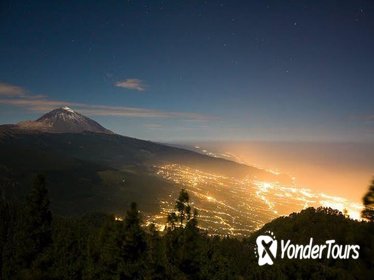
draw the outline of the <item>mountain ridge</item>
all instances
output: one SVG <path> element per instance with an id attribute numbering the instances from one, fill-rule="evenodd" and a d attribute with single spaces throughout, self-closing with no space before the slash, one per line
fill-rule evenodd
<path id="1" fill-rule="evenodd" d="M 269 174 L 265 170 L 226 159 L 202 154 L 185 148 L 171 146 L 166 144 L 149 141 L 121 135 L 113 132 L 105 128 L 95 121 L 65 106 L 60 108 L 55 109 L 43 115 L 35 121 L 24 121 L 17 124 L 8 124 L 0 125 L 0 142 L 3 147 L 8 146 L 10 150 L 17 146 L 30 150 L 37 148 L 51 152 L 62 153 L 69 151 L 76 158 L 84 160 L 110 162 L 111 167 L 117 168 L 124 164 L 143 163 L 141 164 L 151 165 L 155 162 L 174 162 L 179 164 L 182 162 L 195 166 L 205 167 L 211 165 L 216 166 L 209 171 L 222 172 L 234 176 L 243 176 L 248 173 Z M 276 177 L 271 174 L 270 177 Z"/>

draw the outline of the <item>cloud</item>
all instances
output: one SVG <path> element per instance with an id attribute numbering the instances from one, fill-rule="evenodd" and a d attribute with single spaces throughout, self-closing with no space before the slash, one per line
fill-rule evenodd
<path id="1" fill-rule="evenodd" d="M 178 119 L 200 121 L 206 121 L 212 119 L 212 117 L 196 113 L 186 112 L 179 112 L 163 111 L 145 108 L 130 107 L 122 106 L 116 106 L 96 105 L 58 100 L 52 100 L 43 95 L 33 95 L 24 90 L 23 91 L 23 96 L 20 92 L 18 95 L 14 94 L 5 98 L 0 96 L 0 104 L 21 107 L 32 111 L 44 113 L 58 107 L 67 106 L 71 107 L 79 112 L 86 115 L 95 116 L 118 116 L 142 118 Z"/>
<path id="2" fill-rule="evenodd" d="M 160 124 L 156 124 L 150 123 L 152 124 L 144 124 L 143 126 L 148 129 L 152 129 L 156 130 L 164 128 L 164 126 Z"/>
<path id="3" fill-rule="evenodd" d="M 374 121 L 374 114 L 370 115 L 363 116 L 363 119 L 366 121 Z"/>
<path id="4" fill-rule="evenodd" d="M 373 122 L 374 120 L 374 114 L 369 114 L 365 115 L 356 115 L 350 116 L 351 121 L 352 120 L 355 120 L 367 122 Z"/>
<path id="5" fill-rule="evenodd" d="M 116 82 L 115 85 L 115 86 L 125 88 L 132 90 L 143 91 L 148 87 L 146 85 L 142 80 L 138 79 L 127 79 L 125 80 Z"/>
<path id="6" fill-rule="evenodd" d="M 28 98 L 16 98 L 18 99 L 11 98 L 13 99 L 7 98 L 0 98 L 0 104 L 17 106 L 32 110 L 33 111 L 45 111 L 49 110 L 65 105 L 73 104 L 73 103 L 61 101 L 51 100 L 46 99 L 34 98 L 26 97 Z"/>
<path id="7" fill-rule="evenodd" d="M 56 107 L 67 106 L 71 107 L 81 113 L 86 115 L 97 116 L 121 116 L 130 117 L 153 118 L 170 118 L 205 121 L 212 119 L 212 117 L 196 113 L 184 112 L 177 112 L 163 111 L 151 109 L 133 107 L 115 106 L 95 105 L 80 103 L 62 101 L 45 99 L 0 99 L 0 104 L 16 106 L 26 108 L 33 111 L 44 112 L 55 109 Z"/>
<path id="8" fill-rule="evenodd" d="M 90 115 L 113 116 L 139 117 L 144 118 L 165 118 L 163 119 L 172 118 L 180 119 L 197 120 L 208 120 L 212 118 L 198 113 L 181 112 L 177 112 L 163 111 L 151 109 L 143 108 L 132 107 L 112 106 L 95 105 L 79 104 L 70 104 L 78 108 L 78 110 L 84 114 Z"/>
<path id="9" fill-rule="evenodd" d="M 0 82 L 0 96 L 17 97 L 22 97 L 26 96 L 27 92 L 24 88 L 17 86 L 5 83 Z"/>

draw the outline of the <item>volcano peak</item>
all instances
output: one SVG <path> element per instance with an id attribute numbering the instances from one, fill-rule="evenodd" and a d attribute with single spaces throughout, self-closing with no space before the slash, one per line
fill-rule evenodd
<path id="1" fill-rule="evenodd" d="M 36 120 L 34 121 L 26 121 L 18 123 L 17 126 L 20 129 L 33 130 L 45 132 L 56 133 L 81 133 L 86 131 L 90 132 L 112 134 L 114 133 L 105 128 L 95 121 L 75 111 L 69 107 L 63 106 L 64 107 L 57 108 L 45 114 Z"/>

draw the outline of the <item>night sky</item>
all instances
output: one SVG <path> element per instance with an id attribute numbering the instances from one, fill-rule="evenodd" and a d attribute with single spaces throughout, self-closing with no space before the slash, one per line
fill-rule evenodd
<path id="1" fill-rule="evenodd" d="M 13 1 L 1 0 L 0 5 L 0 123 L 14 123 L 27 119 L 34 119 L 53 108 L 66 105 L 96 120 L 109 129 L 124 135 L 147 139 L 164 141 L 187 140 L 281 140 L 304 141 L 374 141 L 374 1 L 328 1 L 68 1 Z"/>

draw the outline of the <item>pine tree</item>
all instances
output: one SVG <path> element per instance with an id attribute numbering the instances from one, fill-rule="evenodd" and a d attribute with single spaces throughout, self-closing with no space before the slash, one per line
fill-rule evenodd
<path id="1" fill-rule="evenodd" d="M 187 206 L 189 206 L 189 196 L 185 189 L 182 189 L 176 202 L 176 206 L 175 207 L 176 209 L 179 213 L 179 220 L 181 225 L 182 225 L 186 217 L 187 213 Z M 188 209 L 190 210 L 190 206 Z"/>
<path id="2" fill-rule="evenodd" d="M 182 189 L 176 201 L 175 208 L 176 211 L 169 214 L 168 217 L 168 224 L 172 226 L 165 237 L 166 253 L 169 263 L 184 275 L 188 275 L 192 279 L 198 279 L 201 273 L 200 269 L 202 248 L 203 241 L 197 226 L 197 218 L 198 214 L 197 210 L 192 208 L 190 202 L 188 192 L 184 189 Z M 181 224 L 177 229 L 174 226 L 177 221 Z"/>
<path id="3" fill-rule="evenodd" d="M 33 248 L 30 252 L 30 256 L 35 257 L 42 252 L 50 245 L 52 240 L 51 235 L 51 229 L 52 215 L 49 206 L 50 202 L 48 196 L 48 191 L 46 187 L 46 181 L 44 175 L 38 175 L 35 180 L 32 190 L 27 202 L 26 209 L 28 233 L 33 244 Z"/>
<path id="4" fill-rule="evenodd" d="M 122 234 L 123 222 L 115 220 L 114 216 L 111 216 L 108 220 L 104 221 L 100 228 L 94 231 L 87 241 L 87 264 L 84 273 L 84 279 L 117 279 L 119 274 L 119 270 L 122 261 L 120 244 L 121 244 L 123 238 Z"/>
<path id="5" fill-rule="evenodd" d="M 4 249 L 7 242 L 9 231 L 11 219 L 10 212 L 10 208 L 7 202 L 0 196 L 0 279 L 2 274 L 4 261 Z"/>
<path id="6" fill-rule="evenodd" d="M 366 194 L 363 199 L 364 209 L 362 212 L 362 218 L 369 220 L 371 222 L 373 222 L 374 220 L 374 179 L 373 179 L 370 186 L 369 185 L 369 190 Z"/>
<path id="7" fill-rule="evenodd" d="M 194 216 L 192 214 L 192 208 L 190 204 L 189 196 L 188 192 L 184 189 L 181 189 L 177 200 L 176 201 L 175 208 L 176 212 L 172 212 L 168 214 L 167 219 L 167 223 L 170 229 L 174 231 L 176 223 L 179 222 L 181 228 L 187 225 Z"/>
<path id="8" fill-rule="evenodd" d="M 48 250 L 52 242 L 52 232 L 51 228 L 52 216 L 49 206 L 48 192 L 46 186 L 46 181 L 44 175 L 37 175 L 34 181 L 32 189 L 30 194 L 27 198 L 22 220 L 19 224 L 16 253 L 16 257 L 18 265 L 18 269 L 21 275 L 40 275 L 44 274 L 50 264 L 48 263 L 47 256 Z"/>
<path id="9" fill-rule="evenodd" d="M 128 210 L 123 224 L 123 228 L 121 241 L 120 245 L 123 263 L 122 264 L 120 276 L 121 279 L 135 279 L 144 278 L 145 272 L 145 261 L 146 257 L 147 245 L 145 233 L 141 226 L 141 218 L 137 206 L 136 202 L 132 202 L 129 210 Z"/>
<path id="10" fill-rule="evenodd" d="M 147 279 L 166 279 L 166 268 L 165 270 L 166 256 L 161 237 L 154 224 L 151 224 L 148 229 L 148 235 L 147 233 L 148 241 L 148 247 L 147 270 Z"/>

